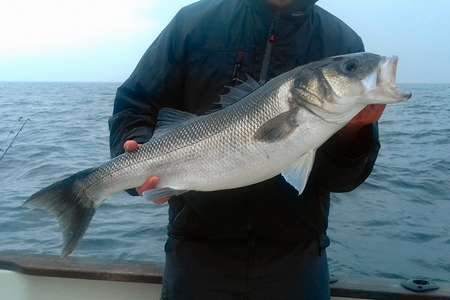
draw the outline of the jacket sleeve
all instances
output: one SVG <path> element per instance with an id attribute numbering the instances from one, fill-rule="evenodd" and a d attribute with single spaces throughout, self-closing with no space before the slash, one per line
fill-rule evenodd
<path id="1" fill-rule="evenodd" d="M 317 175 L 321 188 L 331 192 L 348 192 L 353 190 L 366 180 L 372 171 L 374 165 L 380 148 L 380 144 L 378 134 L 378 124 L 372 124 L 361 128 L 358 132 L 357 136 L 347 140 L 344 136 L 344 129 L 337 133 L 318 149 L 314 168 L 313 172 Z M 348 53 L 360 52 L 364 52 L 364 45 L 359 37 L 348 50 Z M 349 144 L 348 140 L 352 140 Z"/>
<path id="2" fill-rule="evenodd" d="M 314 168 L 320 182 L 321 188 L 331 192 L 348 192 L 353 190 L 366 180 L 372 171 L 374 165 L 380 148 L 378 136 L 378 124 L 373 124 L 365 127 L 360 130 L 356 139 L 357 144 L 343 145 L 338 140 L 342 132 L 339 132 L 318 149 Z"/>
<path id="3" fill-rule="evenodd" d="M 161 107 L 171 107 L 180 109 L 183 105 L 183 86 L 185 46 L 185 40 L 182 28 L 183 15 L 181 10 L 158 37 L 145 53 L 129 78 L 118 88 L 114 105 L 113 114 L 109 121 L 110 135 L 110 150 L 112 158 L 123 153 L 123 143 L 127 140 L 132 139 L 142 144 L 151 138 L 156 122 L 157 113 Z"/>

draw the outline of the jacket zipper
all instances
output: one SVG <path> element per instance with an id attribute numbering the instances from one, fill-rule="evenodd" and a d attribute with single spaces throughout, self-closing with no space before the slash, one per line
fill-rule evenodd
<path id="1" fill-rule="evenodd" d="M 276 34 L 279 21 L 280 17 L 280 13 L 279 12 L 275 12 L 269 31 L 269 34 L 267 39 L 265 51 L 261 69 L 259 83 L 263 84 L 267 81 L 268 77 L 269 69 L 271 61 L 272 54 L 272 50 L 275 43 L 277 42 L 278 38 Z"/>

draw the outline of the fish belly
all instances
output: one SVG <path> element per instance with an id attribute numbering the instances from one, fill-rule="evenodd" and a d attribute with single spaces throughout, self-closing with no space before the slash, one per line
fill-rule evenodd
<path id="1" fill-rule="evenodd" d="M 303 155 L 314 148 L 314 141 L 306 141 L 300 142 L 296 135 L 304 133 L 297 132 L 290 138 L 278 143 L 250 142 L 244 144 L 222 143 L 218 141 L 213 147 L 214 141 L 205 142 L 194 146 L 186 151 L 197 155 L 184 155 L 180 152 L 179 157 L 187 157 L 187 159 L 176 159 L 177 163 L 172 162 L 160 168 L 160 187 L 168 187 L 179 190 L 212 191 L 237 188 L 254 184 L 271 178 L 279 174 Z"/>

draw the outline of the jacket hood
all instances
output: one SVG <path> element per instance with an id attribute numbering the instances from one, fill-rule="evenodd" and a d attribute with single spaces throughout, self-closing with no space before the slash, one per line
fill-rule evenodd
<path id="1" fill-rule="evenodd" d="M 269 4 L 268 0 L 243 0 L 246 4 L 254 9 L 262 18 L 267 20 L 269 23 L 275 11 L 277 11 L 282 18 L 290 20 L 296 23 L 304 21 L 306 17 L 310 16 L 315 4 L 318 0 L 293 0 L 293 3 L 285 8 L 279 9 L 274 8 Z"/>
<path id="2" fill-rule="evenodd" d="M 287 10 L 292 12 L 297 11 L 304 11 L 306 10 L 315 4 L 318 0 L 293 0 L 293 4 L 282 10 Z M 251 5 L 258 7 L 267 8 L 269 7 L 268 0 L 244 0 L 247 2 Z"/>

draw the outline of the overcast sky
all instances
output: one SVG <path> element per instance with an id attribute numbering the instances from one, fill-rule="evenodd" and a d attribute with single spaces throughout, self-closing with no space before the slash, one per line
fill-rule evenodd
<path id="1" fill-rule="evenodd" d="M 145 0 L 0 0 L 0 81 L 123 81 L 130 73 L 145 50 L 178 10 L 182 7 L 195 1 L 187 0 L 171 0 L 167 1 Z M 332 12 L 350 25 L 362 36 L 368 51 L 389 55 L 395 54 L 400 56 L 399 82 L 450 82 L 450 32 L 450 0 L 322 0 L 317 3 Z"/>

